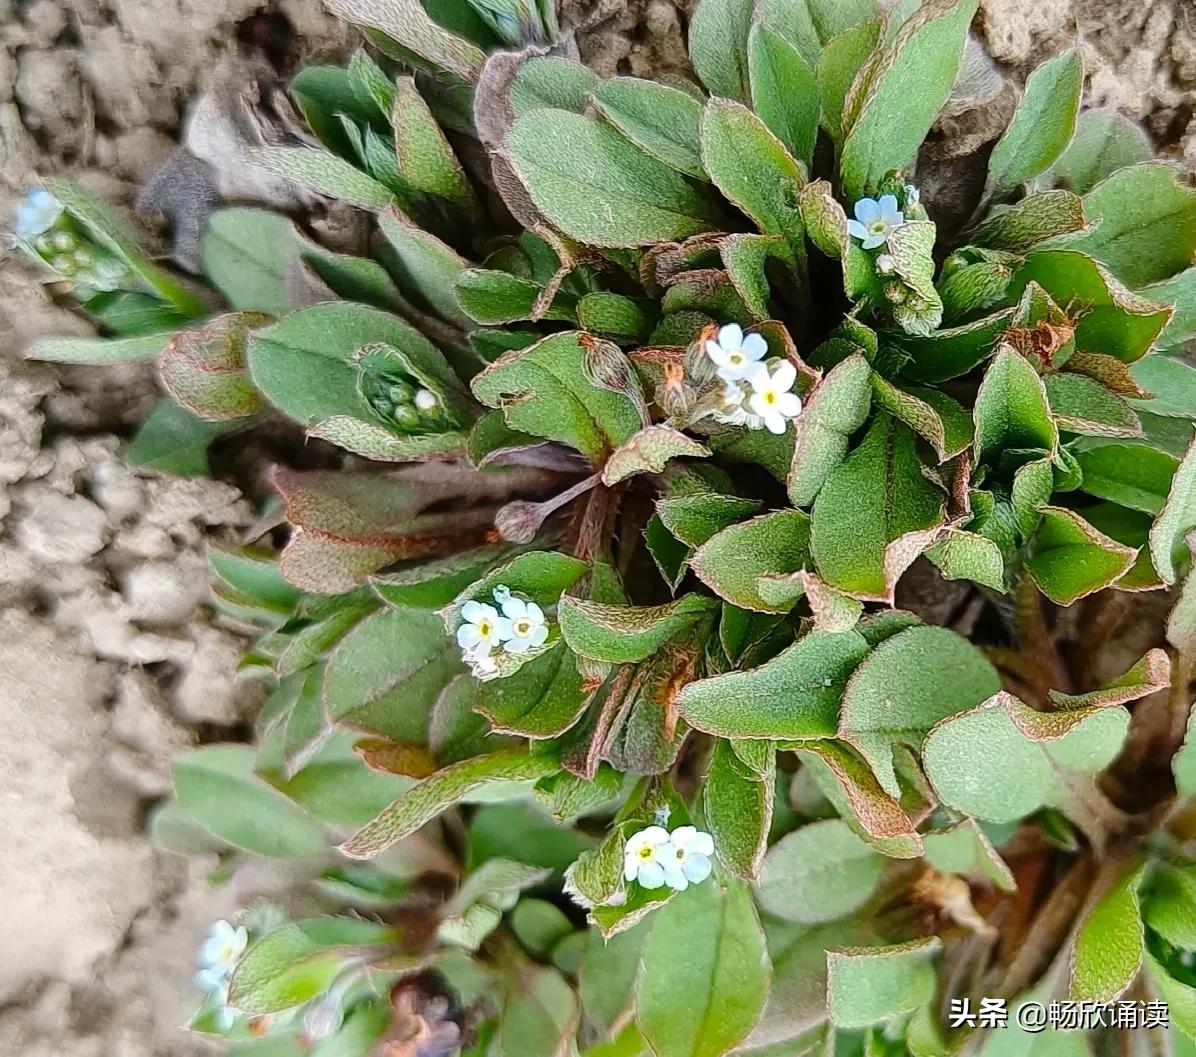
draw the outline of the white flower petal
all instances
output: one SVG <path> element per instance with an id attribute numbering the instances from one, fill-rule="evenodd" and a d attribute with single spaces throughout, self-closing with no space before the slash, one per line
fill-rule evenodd
<path id="1" fill-rule="evenodd" d="M 465 623 L 457 630 L 456 637 L 457 645 L 464 649 L 470 650 L 476 647 L 482 640 L 481 632 L 476 624 Z"/>
<path id="2" fill-rule="evenodd" d="M 496 645 L 500 642 L 513 638 L 512 623 L 510 619 L 496 616 L 493 625 L 493 629 L 490 638 L 490 642 Z"/>
<path id="3" fill-rule="evenodd" d="M 864 225 L 870 224 L 880 218 L 881 210 L 878 202 L 869 198 L 862 198 L 855 203 L 854 212 L 856 219 Z"/>
<path id="4" fill-rule="evenodd" d="M 513 654 L 517 654 L 525 652 L 531 647 L 531 641 L 527 638 L 512 637 L 503 643 L 503 647 L 506 652 Z"/>
<path id="5" fill-rule="evenodd" d="M 797 376 L 796 366 L 789 360 L 784 360 L 772 374 L 772 381 L 775 388 L 783 393 L 791 390 Z"/>
<path id="6" fill-rule="evenodd" d="M 887 242 L 888 236 L 887 232 L 880 234 L 871 234 L 862 242 L 862 248 L 868 250 L 877 248 Z"/>
<path id="7" fill-rule="evenodd" d="M 753 333 L 746 336 L 743 342 L 742 350 L 752 362 L 760 360 L 766 356 L 768 352 L 768 345 L 766 340 L 760 333 Z"/>
<path id="8" fill-rule="evenodd" d="M 638 866 L 637 879 L 640 885 L 648 889 L 654 889 L 662 887 L 665 883 L 665 872 L 662 866 L 653 859 Z"/>
<path id="9" fill-rule="evenodd" d="M 774 412 L 763 416 L 765 428 L 775 435 L 781 435 L 785 433 L 787 428 L 787 421 L 783 415 Z"/>
<path id="10" fill-rule="evenodd" d="M 670 836 L 670 841 L 676 849 L 688 850 L 694 837 L 698 832 L 695 826 L 689 825 L 679 827 L 673 830 Z"/>
<path id="11" fill-rule="evenodd" d="M 848 231 L 850 236 L 857 238 L 861 240 L 865 240 L 870 236 L 867 227 L 862 223 L 856 220 L 848 220 Z"/>
<path id="12" fill-rule="evenodd" d="M 526 608 L 526 616 L 537 626 L 545 622 L 545 616 L 541 607 L 537 604 L 533 602 L 528 602 Z"/>
<path id="13" fill-rule="evenodd" d="M 770 412 L 770 407 L 767 402 L 764 394 L 758 392 L 752 394 L 749 400 L 749 405 L 753 413 L 762 416 L 767 416 Z"/>
<path id="14" fill-rule="evenodd" d="M 681 868 L 686 878 L 693 883 L 700 883 L 710 876 L 712 869 L 712 862 L 706 854 L 691 852 L 683 862 Z"/>
<path id="15" fill-rule="evenodd" d="M 533 648 L 537 648 L 545 643 L 549 635 L 549 631 L 548 627 L 544 625 L 540 625 L 533 632 L 530 638 L 530 643 Z"/>
<path id="16" fill-rule="evenodd" d="M 722 326 L 718 332 L 718 342 L 723 350 L 735 350 L 741 348 L 743 341 L 743 330 L 736 322 Z"/>
<path id="17" fill-rule="evenodd" d="M 895 222 L 900 223 L 901 214 L 896 196 L 892 194 L 886 194 L 881 197 L 878 203 L 880 217 L 888 223 Z"/>
<path id="18" fill-rule="evenodd" d="M 795 418 L 801 413 L 802 407 L 802 401 L 794 392 L 780 394 L 775 406 L 779 413 L 790 419 Z"/>
<path id="19" fill-rule="evenodd" d="M 690 884 L 683 867 L 681 863 L 670 863 L 664 867 L 664 878 L 666 883 L 672 888 L 677 891 L 685 891 Z"/>
<path id="20" fill-rule="evenodd" d="M 527 603 L 522 599 L 511 596 L 501 602 L 502 611 L 505 616 L 513 620 L 521 618 L 525 616 L 527 611 Z"/>
<path id="21" fill-rule="evenodd" d="M 713 854 L 714 850 L 714 844 L 712 834 L 701 830 L 695 832 L 688 845 L 688 850 L 693 854 L 708 856 Z"/>

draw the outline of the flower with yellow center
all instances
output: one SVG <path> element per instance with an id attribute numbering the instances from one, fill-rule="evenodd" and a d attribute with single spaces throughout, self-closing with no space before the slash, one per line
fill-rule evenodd
<path id="1" fill-rule="evenodd" d="M 669 846 L 669 833 L 662 826 L 653 825 L 637 832 L 628 839 L 625 846 L 624 881 L 629 882 L 636 881 L 644 888 L 653 889 L 662 887 L 665 883 L 665 868 L 661 861 L 663 853 Z"/>
<path id="2" fill-rule="evenodd" d="M 796 418 L 801 413 L 802 403 L 799 397 L 791 391 L 796 379 L 796 368 L 789 360 L 781 363 L 770 373 L 766 365 L 760 365 L 750 378 L 749 382 L 753 391 L 749 399 L 749 406 L 752 412 L 762 420 L 765 428 L 777 435 L 784 434 L 789 420 Z"/>

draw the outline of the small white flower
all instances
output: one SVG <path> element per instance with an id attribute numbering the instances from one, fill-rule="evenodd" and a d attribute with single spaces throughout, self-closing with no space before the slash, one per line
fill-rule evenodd
<path id="1" fill-rule="evenodd" d="M 714 852 L 713 838 L 709 833 L 697 830 L 694 826 L 684 826 L 673 830 L 668 843 L 660 852 L 660 860 L 663 867 L 666 883 L 675 890 L 684 891 L 691 883 L 696 884 L 702 882 L 710 875 L 712 868 L 710 857 Z"/>
<path id="2" fill-rule="evenodd" d="M 436 410 L 439 405 L 439 401 L 436 395 L 432 391 L 425 388 L 421 388 L 416 393 L 414 397 L 414 403 L 416 408 L 423 413 L 428 413 Z"/>
<path id="3" fill-rule="evenodd" d="M 507 621 L 508 634 L 503 644 L 505 650 L 510 653 L 521 653 L 543 645 L 549 633 L 544 613 L 538 604 L 507 595 L 501 602 L 503 614 Z"/>
<path id="4" fill-rule="evenodd" d="M 39 186 L 29 191 L 16 210 L 14 232 L 17 237 L 28 240 L 46 232 L 55 224 L 64 211 L 64 206 L 49 192 Z"/>
<path id="5" fill-rule="evenodd" d="M 904 215 L 898 208 L 898 202 L 894 195 L 889 194 L 881 197 L 879 201 L 866 198 L 860 199 L 855 205 L 855 220 L 848 220 L 848 230 L 851 235 L 861 240 L 864 249 L 874 249 L 886 243 L 893 232 L 905 223 Z"/>
<path id="6" fill-rule="evenodd" d="M 920 190 L 913 185 L 906 184 L 904 189 L 906 206 L 912 206 L 920 204 Z"/>
<path id="7" fill-rule="evenodd" d="M 891 254 L 883 253 L 876 257 L 876 265 L 877 269 L 881 274 L 888 275 L 893 273 L 896 268 L 896 262 L 894 258 Z"/>
<path id="8" fill-rule="evenodd" d="M 734 382 L 726 384 L 720 395 L 720 404 L 713 410 L 712 417 L 719 423 L 734 426 L 746 426 L 750 428 L 758 428 L 758 424 L 753 426 L 752 421 L 756 417 L 750 415 L 744 406 L 747 395 L 740 384 Z"/>
<path id="9" fill-rule="evenodd" d="M 762 335 L 755 333 L 744 336 L 741 326 L 731 323 L 720 328 L 716 339 L 706 341 L 706 351 L 709 358 L 718 367 L 717 374 L 720 379 L 729 383 L 745 378 L 755 365 L 767 355 L 768 346 Z"/>
<path id="10" fill-rule="evenodd" d="M 204 990 L 212 991 L 231 975 L 241 955 L 248 945 L 248 931 L 244 926 L 235 927 L 227 921 L 221 920 L 213 924 L 208 937 L 199 949 L 200 972 L 196 975 L 196 981 Z M 201 979 L 207 981 L 207 985 L 200 983 Z"/>
<path id="11" fill-rule="evenodd" d="M 464 623 L 457 629 L 456 640 L 466 657 L 476 660 L 486 656 L 509 635 L 509 621 L 505 621 L 493 606 L 472 599 L 463 605 L 461 612 Z"/>
<path id="12" fill-rule="evenodd" d="M 669 845 L 669 834 L 662 826 L 654 825 L 639 831 L 629 838 L 625 845 L 624 878 L 627 882 L 637 881 L 643 888 L 652 889 L 662 887 L 665 883 L 665 870 L 660 860 L 661 855 Z"/>
<path id="13" fill-rule="evenodd" d="M 751 377 L 750 382 L 753 392 L 749 400 L 750 409 L 762 419 L 765 427 L 774 434 L 780 435 L 786 431 L 788 421 L 795 418 L 801 413 L 802 403 L 799 397 L 791 391 L 796 379 L 796 368 L 790 361 L 784 361 L 770 374 L 766 366 L 761 365 Z"/>

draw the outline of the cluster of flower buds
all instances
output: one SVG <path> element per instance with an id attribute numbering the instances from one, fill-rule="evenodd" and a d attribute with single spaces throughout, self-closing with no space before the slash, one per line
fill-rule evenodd
<path id="1" fill-rule="evenodd" d="M 137 289 L 138 277 L 126 261 L 95 241 L 86 230 L 49 191 L 37 186 L 30 190 L 17 209 L 11 234 L 13 243 L 62 280 L 71 282 L 77 299 L 84 301 L 97 294 L 122 289 Z"/>

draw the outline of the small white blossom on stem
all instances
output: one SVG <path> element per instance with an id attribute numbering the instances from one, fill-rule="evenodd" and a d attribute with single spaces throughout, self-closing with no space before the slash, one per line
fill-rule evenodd
<path id="1" fill-rule="evenodd" d="M 662 826 L 654 825 L 639 831 L 630 837 L 625 845 L 624 878 L 626 882 L 636 881 L 645 888 L 650 889 L 660 888 L 666 883 L 664 866 L 661 861 L 661 856 L 669 845 L 669 833 Z"/>
<path id="2" fill-rule="evenodd" d="M 417 409 L 425 414 L 436 410 L 439 405 L 439 400 L 435 393 L 425 388 L 421 388 L 415 393 L 414 400 L 414 404 Z"/>
<path id="3" fill-rule="evenodd" d="M 732 323 L 720 328 L 715 339 L 706 341 L 706 354 L 717 367 L 717 376 L 725 382 L 731 383 L 745 378 L 755 365 L 767 355 L 768 345 L 762 335 L 755 333 L 745 336 L 741 327 Z"/>
<path id="4" fill-rule="evenodd" d="M 509 635 L 508 622 L 504 620 L 493 606 L 472 600 L 465 603 L 460 612 L 464 622 L 457 630 L 456 640 L 466 658 L 476 660 L 485 657 Z"/>
<path id="5" fill-rule="evenodd" d="M 713 838 L 709 833 L 698 830 L 693 826 L 682 826 L 673 831 L 666 846 L 660 853 L 666 883 L 675 890 L 684 891 L 691 883 L 696 884 L 705 880 L 712 871 L 711 856 L 714 850 Z"/>
<path id="6" fill-rule="evenodd" d="M 801 414 L 802 401 L 792 390 L 797 375 L 796 368 L 790 361 L 784 361 L 770 373 L 765 365 L 760 365 L 749 380 L 753 391 L 749 401 L 750 410 L 763 420 L 763 425 L 772 433 L 778 435 L 785 433 L 789 421 Z"/>
<path id="7" fill-rule="evenodd" d="M 16 210 L 14 229 L 14 234 L 19 238 L 30 240 L 48 231 L 57 221 L 64 211 L 63 204 L 44 188 L 35 187 L 28 192 Z"/>
<path id="8" fill-rule="evenodd" d="M 501 604 L 504 617 L 507 621 L 506 629 L 510 631 L 503 644 L 503 648 L 510 653 L 521 653 L 543 645 L 549 633 L 544 613 L 538 604 L 514 597 L 507 597 Z"/>
<path id="9" fill-rule="evenodd" d="M 915 186 L 911 184 L 907 184 L 904 189 L 906 207 L 920 204 L 920 190 Z"/>
<path id="10" fill-rule="evenodd" d="M 862 247 L 867 250 L 874 249 L 886 243 L 893 232 L 905 223 L 904 214 L 899 210 L 897 199 L 894 195 L 889 194 L 881 197 L 879 201 L 867 198 L 860 199 L 854 206 L 855 219 L 847 221 L 850 235 L 861 240 Z"/>
<path id="11" fill-rule="evenodd" d="M 199 949 L 200 972 L 196 975 L 196 982 L 205 990 L 212 991 L 230 977 L 240 957 L 248 945 L 248 931 L 244 926 L 235 927 L 227 921 L 221 920 L 213 924 L 208 937 Z"/>

